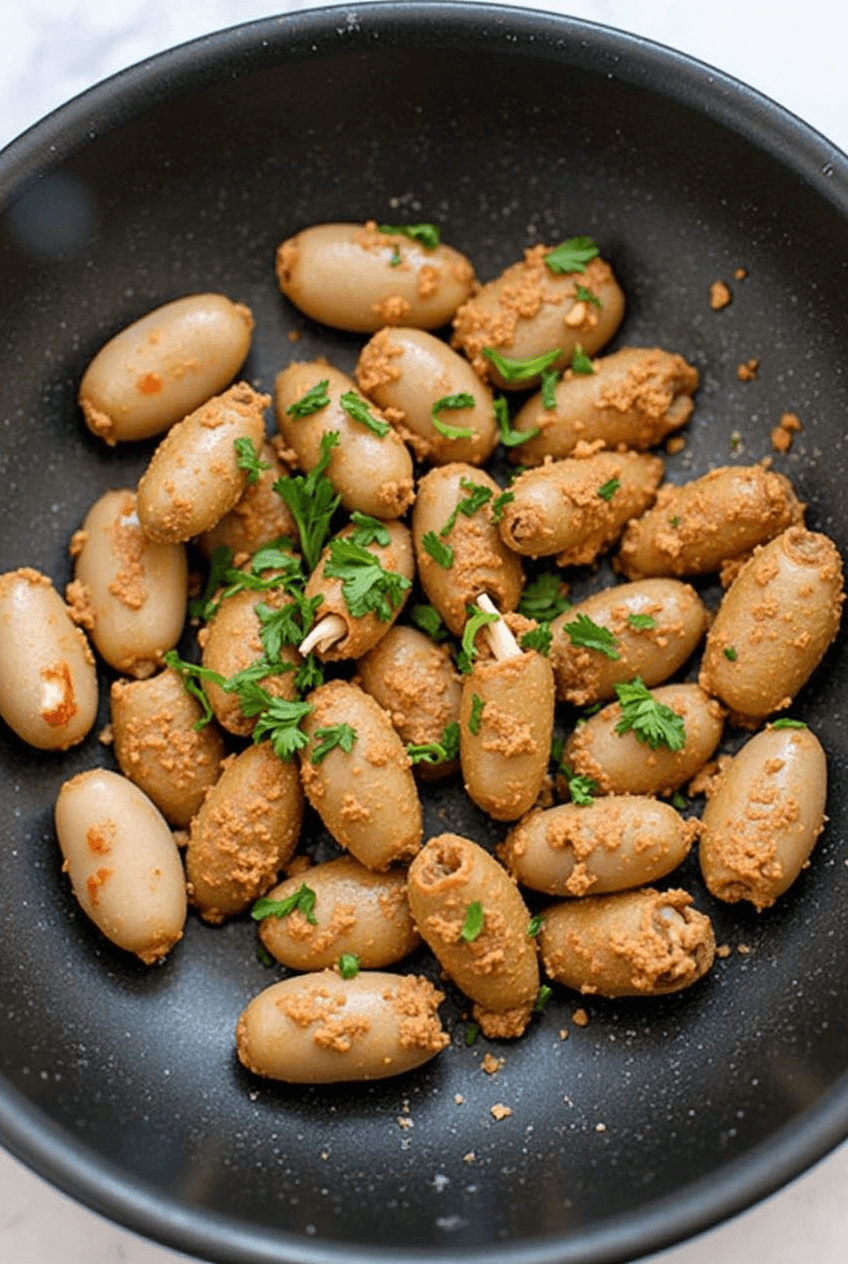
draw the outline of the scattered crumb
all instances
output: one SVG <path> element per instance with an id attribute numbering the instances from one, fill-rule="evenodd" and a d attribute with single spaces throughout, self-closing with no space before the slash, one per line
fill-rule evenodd
<path id="1" fill-rule="evenodd" d="M 414 1127 L 414 1122 L 410 1117 L 401 1115 L 397 1117 L 397 1125 L 403 1130 L 407 1130 Z"/>
<path id="2" fill-rule="evenodd" d="M 569 1033 L 568 1029 L 562 1028 L 558 1033 L 560 1041 L 564 1041 L 568 1039 Z M 848 864 L 848 861 L 845 862 Z"/>
<path id="3" fill-rule="evenodd" d="M 491 1052 L 487 1052 L 480 1065 L 482 1070 L 489 1075 L 493 1075 L 497 1073 L 504 1064 L 505 1059 L 495 1057 Z"/>
<path id="4" fill-rule="evenodd" d="M 294 344 L 298 343 L 301 339 L 302 335 L 300 331 L 296 329 L 293 329 L 288 332 L 287 337 L 289 343 Z"/>
<path id="5" fill-rule="evenodd" d="M 572 1013 L 572 1020 L 577 1026 L 584 1027 L 588 1025 L 589 1021 L 589 1016 L 587 1011 L 583 1008 L 579 1008 Z"/>
<path id="6" fill-rule="evenodd" d="M 187 847 L 190 839 L 190 832 L 186 829 L 175 829 L 172 831 L 175 844 L 179 849 Z"/>
<path id="7" fill-rule="evenodd" d="M 739 364 L 736 371 L 737 377 L 740 381 L 752 381 L 757 380 L 759 367 L 759 359 L 756 357 L 752 357 L 746 361 Z"/>
<path id="8" fill-rule="evenodd" d="M 102 728 L 98 735 L 98 739 L 100 743 L 106 746 L 112 745 L 114 741 L 113 727 L 111 723 Z"/>
<path id="9" fill-rule="evenodd" d="M 744 451 L 741 431 L 735 430 L 731 433 L 730 442 L 731 451 L 736 452 L 741 450 Z"/>
<path id="10" fill-rule="evenodd" d="M 748 270 L 744 266 L 740 266 L 735 269 L 734 274 L 734 278 L 737 280 L 743 280 L 747 278 L 748 274 Z"/>
<path id="11" fill-rule="evenodd" d="M 744 943 L 737 944 L 737 951 L 739 954 L 746 955 L 750 953 L 751 949 L 749 945 Z"/>
<path id="12" fill-rule="evenodd" d="M 595 1131 L 598 1133 L 604 1133 L 606 1130 L 606 1123 L 600 1122 L 595 1125 Z"/>
<path id="13" fill-rule="evenodd" d="M 473 1151 L 468 1151 L 463 1157 L 463 1162 L 470 1164 L 476 1162 L 476 1153 Z"/>
<path id="14" fill-rule="evenodd" d="M 328 1161 L 330 1156 L 329 1157 L 329 1152 L 325 1150 L 320 1153 L 320 1157 L 322 1161 Z"/>
<path id="15" fill-rule="evenodd" d="M 716 955 L 718 958 L 725 959 L 729 957 L 731 953 L 731 949 L 729 945 L 723 944 L 716 947 Z"/>
<path id="16" fill-rule="evenodd" d="M 495 1103 L 490 1109 L 490 1113 L 496 1121 L 500 1121 L 511 1116 L 512 1112 L 511 1108 L 501 1103 Z"/>
<path id="17" fill-rule="evenodd" d="M 781 415 L 779 425 L 772 430 L 770 437 L 773 448 L 778 452 L 784 454 L 788 452 L 792 445 L 794 434 L 800 432 L 803 428 L 802 424 L 797 415 L 791 412 L 786 412 Z"/>
<path id="18" fill-rule="evenodd" d="M 681 452 L 686 446 L 685 438 L 679 435 L 675 435 L 668 439 L 665 446 L 666 452 L 671 455 Z"/>
<path id="19" fill-rule="evenodd" d="M 717 311 L 722 309 L 731 303 L 732 299 L 731 291 L 725 282 L 720 280 L 715 280 L 710 287 L 710 305 L 712 309 Z"/>
<path id="20" fill-rule="evenodd" d="M 454 1100 L 457 1105 L 463 1104 L 464 1098 L 462 1094 L 457 1093 L 454 1097 Z"/>

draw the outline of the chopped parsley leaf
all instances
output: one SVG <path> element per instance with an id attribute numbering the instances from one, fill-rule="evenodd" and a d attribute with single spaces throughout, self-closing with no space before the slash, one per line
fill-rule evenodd
<path id="1" fill-rule="evenodd" d="M 323 435 L 320 442 L 321 456 L 307 476 L 297 475 L 281 478 L 275 482 L 274 489 L 291 511 L 297 524 L 303 556 L 310 571 L 315 568 L 329 531 L 330 521 L 340 502 L 340 498 L 324 472 L 329 464 L 333 448 L 339 444 L 339 432 L 331 431 Z"/>
<path id="2" fill-rule="evenodd" d="M 528 924 L 527 931 L 528 936 L 534 938 L 538 936 L 544 925 L 544 916 L 540 913 L 533 916 Z"/>
<path id="3" fill-rule="evenodd" d="M 776 720 L 772 722 L 771 727 L 776 730 L 791 729 L 803 729 L 807 728 L 806 722 L 784 717 Z"/>
<path id="4" fill-rule="evenodd" d="M 493 347 L 484 346 L 481 354 L 492 363 L 504 383 L 518 383 L 527 381 L 538 376 L 551 366 L 562 354 L 562 348 L 557 347 L 533 357 L 522 359 L 511 358 L 500 353 Z"/>
<path id="5" fill-rule="evenodd" d="M 663 745 L 673 752 L 683 749 L 685 742 L 685 728 L 683 718 L 664 703 L 659 704 L 640 678 L 636 677 L 633 681 L 615 684 L 615 688 L 621 708 L 622 717 L 615 727 L 615 732 L 621 735 L 632 730 L 636 738 L 654 750 Z"/>
<path id="6" fill-rule="evenodd" d="M 564 630 L 575 647 L 589 649 L 603 654 L 613 661 L 620 659 L 620 654 L 616 646 L 615 638 L 608 628 L 600 626 L 583 613 L 579 613 L 574 621 L 564 625 Z"/>
<path id="7" fill-rule="evenodd" d="M 536 1001 L 533 1008 L 533 1012 L 538 1013 L 543 1012 L 552 994 L 552 988 L 544 983 L 540 988 Z"/>
<path id="8" fill-rule="evenodd" d="M 571 371 L 579 375 L 591 375 L 596 372 L 591 359 L 585 352 L 579 342 L 573 349 L 570 365 Z"/>
<path id="9" fill-rule="evenodd" d="M 603 307 L 602 299 L 590 289 L 578 283 L 576 289 L 576 298 L 578 302 L 590 303 L 594 305 L 602 311 Z"/>
<path id="10" fill-rule="evenodd" d="M 599 249 L 595 241 L 590 236 L 577 236 L 565 240 L 546 255 L 544 261 L 549 270 L 556 274 L 583 272 L 587 264 L 599 254 Z"/>
<path id="11" fill-rule="evenodd" d="M 454 552 L 452 548 L 441 541 L 434 531 L 428 531 L 422 538 L 422 545 L 425 550 L 441 568 L 447 570 L 452 568 L 454 560 Z"/>
<path id="12" fill-rule="evenodd" d="M 480 901 L 473 901 L 466 906 L 465 914 L 460 936 L 465 942 L 471 943 L 479 937 L 484 927 L 485 915 Z"/>
<path id="13" fill-rule="evenodd" d="M 515 497 L 514 492 L 508 490 L 503 492 L 492 501 L 492 514 L 491 519 L 494 524 L 500 523 L 506 505 L 512 502 Z"/>
<path id="14" fill-rule="evenodd" d="M 444 640 L 449 635 L 437 610 L 430 604 L 417 604 L 412 607 L 411 616 L 413 623 L 433 640 L 438 641 Z"/>
<path id="15" fill-rule="evenodd" d="M 571 603 L 560 594 L 561 580 L 560 576 L 553 572 L 544 572 L 526 585 L 518 606 L 518 612 L 539 622 L 550 622 L 558 615 L 571 608 Z"/>
<path id="16" fill-rule="evenodd" d="M 317 918 L 313 915 L 317 897 L 313 889 L 302 883 L 299 889 L 282 901 L 274 900 L 267 897 L 262 897 L 253 904 L 251 911 L 252 918 L 257 921 L 261 921 L 268 917 L 282 918 L 288 916 L 296 910 L 302 912 L 309 923 L 317 926 Z"/>
<path id="17" fill-rule="evenodd" d="M 355 391 L 350 390 L 342 394 L 339 401 L 343 409 L 352 420 L 362 425 L 374 434 L 381 438 L 385 437 L 391 429 L 389 423 L 380 420 L 373 416 L 365 400 L 360 397 Z"/>
<path id="18" fill-rule="evenodd" d="M 737 652 L 735 648 L 730 646 L 724 648 L 723 653 L 726 659 L 730 661 L 737 661 Z"/>
<path id="19" fill-rule="evenodd" d="M 373 552 L 353 542 L 350 537 L 336 536 L 329 545 L 328 558 L 324 565 L 324 576 L 342 579 L 342 596 L 352 617 L 358 619 L 372 612 L 383 622 L 391 622 L 402 602 L 404 593 L 411 587 L 411 581 L 397 572 L 386 570 Z"/>
<path id="20" fill-rule="evenodd" d="M 551 368 L 547 368 L 542 371 L 540 385 L 542 402 L 543 406 L 546 411 L 556 411 L 557 403 L 555 389 L 560 377 L 559 371 Z"/>
<path id="21" fill-rule="evenodd" d="M 471 408 L 475 406 L 476 401 L 470 393 L 464 392 L 442 397 L 435 401 L 431 409 L 431 419 L 436 430 L 446 438 L 452 440 L 467 438 L 473 438 L 475 431 L 473 427 L 454 427 L 439 418 L 438 413 L 443 410 L 457 410 Z"/>
<path id="22" fill-rule="evenodd" d="M 377 226 L 379 232 L 389 235 L 397 235 L 406 237 L 417 242 L 428 250 L 433 250 L 440 244 L 441 236 L 441 230 L 435 225 L 431 223 L 419 223 L 406 225 L 388 225 L 382 224 Z"/>
<path id="23" fill-rule="evenodd" d="M 468 496 L 458 502 L 439 534 L 443 538 L 451 531 L 456 522 L 459 513 L 471 518 L 476 512 L 490 501 L 493 494 L 490 488 L 484 485 L 475 483 L 471 479 L 463 478 L 459 481 L 461 488 L 469 492 Z"/>
<path id="24" fill-rule="evenodd" d="M 247 472 L 247 485 L 254 485 L 258 482 L 262 471 L 273 468 L 270 463 L 261 461 L 256 452 L 252 439 L 247 435 L 234 440 L 234 446 L 237 458 L 237 467 Z"/>
<path id="25" fill-rule="evenodd" d="M 654 629 L 658 626 L 657 621 L 653 616 L 646 614 L 630 613 L 627 618 L 627 623 L 632 627 L 638 630 L 645 630 Z"/>
<path id="26" fill-rule="evenodd" d="M 478 694 L 473 693 L 471 703 L 471 710 L 468 722 L 468 730 L 473 736 L 479 733 L 482 723 L 482 713 L 485 706 L 485 702 Z"/>
<path id="27" fill-rule="evenodd" d="M 413 765 L 420 763 L 435 765 L 456 759 L 458 755 L 460 737 L 458 721 L 451 721 L 445 726 L 440 741 L 420 744 L 411 744 L 407 746 L 407 752 Z"/>
<path id="28" fill-rule="evenodd" d="M 499 396 L 493 400 L 493 408 L 499 431 L 500 442 L 506 447 L 517 447 L 533 438 L 541 432 L 538 426 L 526 431 L 519 431 L 512 429 L 509 414 L 508 404 L 505 396 Z"/>
<path id="29" fill-rule="evenodd" d="M 525 650 L 535 650 L 547 658 L 550 653 L 552 638 L 549 623 L 543 621 L 538 627 L 523 634 L 519 640 L 520 647 Z"/>
<path id="30" fill-rule="evenodd" d="M 608 503 L 620 488 L 621 484 L 619 478 L 612 478 L 597 489 L 597 494 Z"/>
<path id="31" fill-rule="evenodd" d="M 350 753 L 357 738 L 357 731 L 345 722 L 336 725 L 316 729 L 313 738 L 313 743 L 318 741 L 309 761 L 315 766 L 323 761 L 330 752 L 337 747 L 345 753 Z"/>
<path id="32" fill-rule="evenodd" d="M 390 534 L 384 522 L 355 510 L 351 513 L 351 520 L 355 526 L 355 530 L 351 533 L 350 537 L 355 544 L 365 547 L 375 542 L 381 547 L 388 547 L 391 540 Z"/>
<path id="33" fill-rule="evenodd" d="M 472 670 L 473 661 L 477 656 L 478 652 L 475 645 L 475 640 L 478 633 L 483 627 L 498 621 L 499 617 L 496 613 L 489 613 L 472 606 L 471 613 L 465 625 L 462 638 L 462 647 L 457 659 L 457 666 L 462 673 L 467 674 Z"/>
<path id="34" fill-rule="evenodd" d="M 344 953 L 340 955 L 338 963 L 339 973 L 343 979 L 349 980 L 357 976 L 360 970 L 360 959 L 358 955 L 354 953 Z"/>
<path id="35" fill-rule="evenodd" d="M 185 689 L 202 706 L 203 716 L 191 727 L 196 731 L 206 726 L 214 717 L 214 712 L 201 682 L 207 679 L 223 687 L 226 679 L 218 673 L 181 659 L 176 650 L 169 650 L 162 656 L 165 665 L 175 671 L 180 677 Z"/>
<path id="36" fill-rule="evenodd" d="M 313 414 L 330 404 L 330 398 L 328 393 L 329 379 L 323 379 L 317 383 L 300 398 L 287 408 L 286 413 L 296 419 L 300 419 Z"/>

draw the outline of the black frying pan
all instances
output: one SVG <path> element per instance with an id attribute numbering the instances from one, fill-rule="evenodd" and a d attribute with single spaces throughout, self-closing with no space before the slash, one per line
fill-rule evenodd
<path id="1" fill-rule="evenodd" d="M 776 460 L 809 504 L 808 522 L 845 546 L 845 257 L 848 163 L 823 140 L 752 91 L 636 38 L 532 11 L 411 1 L 358 7 L 350 23 L 332 9 L 264 21 L 191 44 L 117 76 L 47 119 L 0 156 L 2 278 L 0 569 L 31 564 L 66 582 L 68 538 L 97 494 L 138 478 L 150 446 L 108 452 L 83 428 L 74 399 L 84 365 L 108 336 L 148 309 L 191 290 L 219 289 L 250 304 L 258 321 L 248 376 L 266 388 L 289 357 L 321 352 L 350 369 L 360 340 L 311 326 L 278 296 L 271 267 L 276 243 L 303 225 L 327 219 L 434 219 L 487 280 L 532 242 L 588 232 L 601 242 L 630 298 L 618 344 L 661 344 L 692 359 L 704 376 L 685 452 L 668 463 L 677 482 L 715 465 L 770 455 L 769 429 L 788 408 L 806 424 L 790 455 Z M 848 984 L 842 948 L 848 928 L 845 649 L 838 642 L 796 704 L 830 753 L 829 825 L 809 869 L 778 907 L 760 916 L 708 900 L 691 861 L 679 877 L 714 916 L 719 940 L 751 951 L 732 954 L 691 992 L 657 1002 L 586 1002 L 588 1027 L 570 1022 L 580 998 L 558 991 L 524 1040 L 494 1048 L 506 1061 L 494 1080 L 479 1069 L 487 1042 L 465 1048 L 462 1000 L 452 991 L 444 1008 L 453 1046 L 414 1077 L 363 1087 L 290 1089 L 248 1078 L 234 1058 L 233 1024 L 246 999 L 277 976 L 257 962 L 248 918 L 213 931 L 191 916 L 185 939 L 162 968 L 147 970 L 112 948 L 85 922 L 59 869 L 51 806 L 64 777 L 111 758 L 95 737 L 64 757 L 43 757 L 0 731 L 3 786 L 1 1137 L 13 1152 L 89 1206 L 179 1249 L 226 1262 L 463 1259 L 484 1262 L 614 1261 L 655 1250 L 738 1210 L 801 1171 L 848 1134 Z M 448 819 L 486 844 L 500 836 L 451 786 L 428 797 L 427 826 L 434 833 Z M 725 312 L 709 309 L 709 284 L 747 267 Z M 759 380 L 741 384 L 735 366 L 756 355 Z M 497 1123 L 489 1111 L 502 1101 L 513 1115 Z M 285 337 L 292 326 L 304 333 L 295 351 Z"/>

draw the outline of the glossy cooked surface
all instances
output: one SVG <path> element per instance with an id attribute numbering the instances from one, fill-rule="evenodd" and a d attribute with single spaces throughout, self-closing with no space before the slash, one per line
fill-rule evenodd
<path id="1" fill-rule="evenodd" d="M 698 367 L 702 379 L 684 453 L 668 459 L 668 478 L 679 482 L 718 464 L 773 455 L 768 431 L 788 407 L 805 421 L 790 455 L 778 461 L 809 505 L 808 522 L 845 548 L 843 423 L 848 393 L 839 374 L 847 332 L 841 276 L 848 175 L 830 148 L 759 100 L 644 44 L 535 14 L 482 16 L 480 8 L 428 5 L 416 37 L 417 4 L 372 10 L 351 29 L 332 15 L 306 14 L 171 56 L 153 81 L 140 71 L 106 87 L 4 156 L 3 201 L 36 169 L 46 177 L 1 219 L 2 268 L 16 305 L 2 348 L 7 425 L 1 433 L 0 567 L 37 566 L 62 582 L 71 577 L 66 543 L 97 495 L 138 478 L 150 449 L 109 452 L 85 429 L 75 398 L 86 363 L 109 336 L 159 302 L 208 287 L 248 302 L 258 322 L 245 375 L 267 392 L 286 360 L 324 353 L 351 373 L 361 339 L 312 326 L 281 299 L 272 270 L 277 243 L 310 222 L 386 214 L 417 201 L 486 280 L 519 256 L 532 222 L 540 239 L 594 233 L 629 298 L 618 343 L 670 346 Z M 255 931 L 244 919 L 213 931 L 191 914 L 185 937 L 162 968 L 147 972 L 98 940 L 61 877 L 50 813 L 62 778 L 108 758 L 93 736 L 59 761 L 30 751 L 3 728 L 5 891 L 2 904 L 4 1139 L 74 1193 L 136 1227 L 212 1258 L 322 1260 L 344 1245 L 490 1260 L 631 1258 L 745 1203 L 819 1155 L 845 1131 L 848 982 L 844 976 L 846 770 L 832 758 L 829 821 L 812 865 L 778 906 L 764 914 L 711 907 L 719 940 L 734 949 L 703 984 L 667 1001 L 582 1002 L 560 991 L 493 1079 L 480 1070 L 486 1043 L 465 1048 L 456 995 L 442 1009 L 456 1042 L 412 1079 L 345 1090 L 255 1084 L 236 1064 L 232 1031 L 246 999 L 270 982 L 254 955 Z M 838 640 L 795 706 L 832 753 L 845 747 L 845 648 Z M 426 833 L 455 829 L 491 846 L 503 836 L 446 787 L 427 791 Z M 30 234 L 38 199 L 61 199 L 66 209 L 62 248 Z M 709 284 L 721 277 L 734 298 L 722 313 L 709 309 Z M 740 383 L 735 368 L 754 354 L 762 361 L 757 382 Z M 705 900 L 691 860 L 679 879 Z M 590 1016 L 586 1028 L 570 1021 L 581 1002 Z M 513 1112 L 498 1122 L 489 1111 L 500 1102 Z"/>

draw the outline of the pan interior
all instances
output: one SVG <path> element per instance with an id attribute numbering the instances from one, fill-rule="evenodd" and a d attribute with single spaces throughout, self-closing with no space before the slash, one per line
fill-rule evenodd
<path id="1" fill-rule="evenodd" d="M 53 117 L 4 155 L 3 278 L 0 570 L 31 564 L 63 584 L 70 578 L 69 537 L 99 493 L 136 482 L 153 445 L 106 451 L 83 427 L 76 405 L 77 382 L 94 351 L 123 325 L 173 296 L 216 289 L 251 305 L 257 329 L 245 376 L 265 390 L 288 361 L 323 354 L 350 371 L 361 340 L 307 322 L 279 296 L 272 269 L 276 244 L 303 226 L 326 220 L 435 221 L 487 281 L 535 241 L 589 233 L 612 262 L 629 300 L 616 345 L 658 345 L 685 355 L 703 376 L 684 452 L 668 458 L 668 477 L 678 482 L 718 465 L 774 458 L 808 504 L 808 522 L 845 548 L 845 302 L 841 272 L 848 182 L 840 156 L 816 179 L 828 147 L 773 106 L 668 52 L 580 23 L 500 8 L 411 3 L 314 12 L 232 31 L 129 72 Z M 731 950 L 702 985 L 666 1001 L 609 1003 L 557 993 L 520 1043 L 465 1046 L 464 1003 L 451 991 L 443 1009 L 454 1043 L 437 1061 L 411 1077 L 360 1087 L 293 1089 L 249 1079 L 234 1058 L 233 1026 L 246 1000 L 277 977 L 258 961 L 249 918 L 212 930 L 191 915 L 184 941 L 161 968 L 136 966 L 89 928 L 60 872 L 51 807 L 65 777 L 112 757 L 96 737 L 58 759 L 29 751 L 4 728 L 0 736 L 6 807 L 4 825 L 2 1109 L 7 1145 L 86 1202 L 179 1248 L 227 1260 L 341 1258 L 347 1248 L 540 1260 L 629 1258 L 711 1223 L 803 1168 L 845 1132 L 848 983 L 840 950 L 848 930 L 845 766 L 830 758 L 829 823 L 810 868 L 780 905 L 764 914 L 719 907 L 705 894 L 694 862 L 675 877 L 714 918 L 718 940 Z M 845 747 L 846 650 L 837 643 L 795 707 L 833 756 Z M 452 827 L 490 845 L 502 836 L 452 785 L 427 793 L 427 833 Z M 788 409 L 805 424 L 788 456 L 774 456 L 769 432 Z M 734 301 L 721 312 L 710 309 L 710 283 L 729 281 Z M 758 380 L 741 382 L 736 366 L 758 357 Z M 494 1076 L 481 1069 L 488 1049 L 504 1061 Z M 99 730 L 108 720 L 108 677 L 103 676 Z"/>

